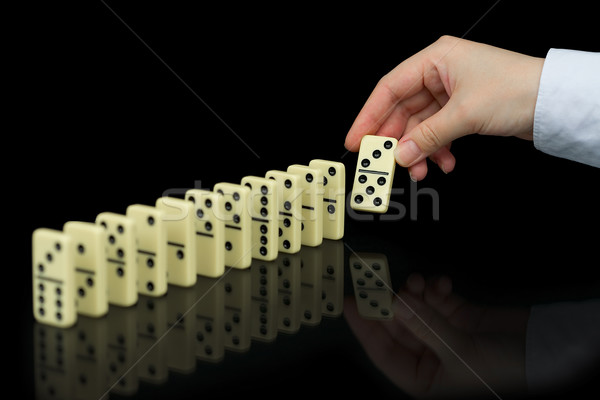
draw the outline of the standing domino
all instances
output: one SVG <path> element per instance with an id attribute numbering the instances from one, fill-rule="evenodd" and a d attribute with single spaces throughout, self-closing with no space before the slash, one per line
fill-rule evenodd
<path id="1" fill-rule="evenodd" d="M 337 240 L 342 238 L 344 234 L 345 196 L 345 167 L 344 163 L 318 159 L 310 160 L 309 167 L 319 169 L 323 176 L 323 238 L 328 239 Z"/>
<path id="2" fill-rule="evenodd" d="M 251 224 L 251 219 L 247 208 L 250 194 L 250 189 L 244 185 L 222 182 L 215 185 L 213 190 L 223 196 L 223 207 L 220 212 L 225 224 L 225 265 L 233 268 L 244 269 L 250 267 L 252 259 Z"/>
<path id="3" fill-rule="evenodd" d="M 278 201 L 279 227 L 278 231 L 279 237 L 279 251 L 290 254 L 297 253 L 300 249 L 302 244 L 301 237 L 302 191 L 298 183 L 299 179 L 296 175 L 287 172 L 276 170 L 271 170 L 266 173 L 265 177 L 276 181 L 278 188 Z"/>
<path id="4" fill-rule="evenodd" d="M 194 285 L 196 281 L 196 250 L 194 234 L 194 223 L 193 219 L 194 207 L 192 203 L 186 200 L 167 196 L 156 199 L 156 208 L 164 212 L 163 221 L 166 230 L 167 242 L 167 283 L 184 287 L 189 287 Z"/>
<path id="5" fill-rule="evenodd" d="M 71 236 L 74 240 L 75 273 L 76 289 L 76 301 L 78 313 L 91 317 L 99 317 L 105 315 L 108 311 L 106 250 L 105 246 L 106 240 L 106 233 L 102 227 L 90 222 L 70 221 L 64 224 L 63 231 Z"/>
<path id="6" fill-rule="evenodd" d="M 393 153 L 398 142 L 395 138 L 371 135 L 365 135 L 361 141 L 356 171 L 351 200 L 351 207 L 356 210 L 380 213 L 385 213 L 388 209 L 396 162 Z"/>
<path id="7" fill-rule="evenodd" d="M 252 176 L 246 176 L 241 181 L 242 185 L 247 186 L 250 190 L 249 210 L 252 221 L 252 241 L 253 247 L 252 254 L 252 258 L 268 261 L 274 260 L 277 256 L 278 250 L 278 206 L 279 202 L 277 197 L 278 191 L 276 182 L 268 178 Z"/>
<path id="8" fill-rule="evenodd" d="M 164 295 L 167 291 L 167 268 L 166 264 L 167 246 L 166 231 L 163 224 L 163 218 L 164 212 L 153 207 L 141 204 L 135 204 L 128 206 L 125 214 L 136 222 L 136 232 L 138 244 L 138 293 L 156 297 Z"/>
<path id="9" fill-rule="evenodd" d="M 287 172 L 297 174 L 299 178 L 299 183 L 302 189 L 302 232 L 301 236 L 303 245 L 314 247 L 318 246 L 322 243 L 323 235 L 323 175 L 319 169 L 313 168 L 307 166 L 294 164 L 288 167 Z"/>
<path id="10" fill-rule="evenodd" d="M 106 240 L 106 250 L 108 299 L 109 303 L 124 307 L 132 306 L 136 303 L 138 298 L 137 283 L 137 249 L 135 228 L 135 224 L 134 220 L 124 215 L 108 212 L 102 212 L 96 218 L 96 223 L 107 231 Z"/>
<path id="11" fill-rule="evenodd" d="M 225 265 L 225 250 L 224 246 L 225 240 L 225 227 L 224 222 L 219 213 L 223 206 L 223 196 L 209 190 L 197 189 L 189 189 L 185 195 L 185 199 L 194 204 L 193 217 L 195 225 L 195 243 L 197 255 L 196 260 L 196 271 L 197 275 L 208 277 L 219 277 L 224 273 Z"/>
<path id="12" fill-rule="evenodd" d="M 63 232 L 46 228 L 39 228 L 34 231 L 32 236 L 33 292 L 33 310 L 35 319 L 41 323 L 63 328 L 69 327 L 75 324 L 77 317 L 75 298 L 74 250 L 71 237 Z"/>

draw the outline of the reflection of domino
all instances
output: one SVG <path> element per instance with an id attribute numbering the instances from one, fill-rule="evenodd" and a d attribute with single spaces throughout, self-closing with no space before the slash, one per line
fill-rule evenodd
<path id="1" fill-rule="evenodd" d="M 321 246 L 322 268 L 322 297 L 321 295 L 322 316 L 337 317 L 342 314 L 344 293 L 344 248 L 343 241 L 324 239 Z"/>
<path id="2" fill-rule="evenodd" d="M 195 287 L 182 287 L 173 285 L 168 288 L 167 303 L 167 325 L 168 333 L 165 338 L 167 350 L 167 366 L 169 370 L 186 374 L 194 371 L 196 366 L 195 347 L 197 328 L 196 320 L 192 312 L 186 316 L 187 312 L 193 308 L 197 293 Z"/>
<path id="3" fill-rule="evenodd" d="M 301 314 L 301 287 L 302 261 L 299 254 L 288 254 L 280 253 L 276 261 L 278 268 L 278 301 L 277 308 L 278 330 L 285 333 L 295 333 L 299 330 L 301 321 L 300 312 Z"/>
<path id="4" fill-rule="evenodd" d="M 275 340 L 278 332 L 277 321 L 278 279 L 278 263 L 275 261 L 266 261 L 254 259 L 251 268 L 251 338 L 257 340 L 267 342 Z"/>
<path id="5" fill-rule="evenodd" d="M 44 322 L 40 323 L 35 322 L 34 326 L 33 339 L 33 371 L 34 375 L 33 382 L 35 389 L 35 399 L 70 399 L 75 398 L 74 382 L 76 382 L 78 376 L 75 366 L 76 353 L 75 348 L 77 338 L 75 329 L 67 329 L 57 326 L 50 326 Z"/>
<path id="6" fill-rule="evenodd" d="M 356 210 L 379 213 L 385 213 L 388 208 L 396 163 L 393 152 L 398 143 L 396 139 L 388 137 L 367 135 L 362 138 L 359 152 L 357 165 L 351 199 L 351 207 Z"/>
<path id="7" fill-rule="evenodd" d="M 167 381 L 168 377 L 167 354 L 167 340 L 162 340 L 167 331 L 167 296 L 155 297 L 144 295 L 140 295 L 136 307 L 138 323 L 137 330 L 137 335 L 136 364 L 139 379 L 154 384 L 161 384 Z"/>
<path id="8" fill-rule="evenodd" d="M 322 310 L 321 306 L 322 298 L 322 249 L 308 246 L 303 246 L 298 254 L 300 258 L 301 268 L 301 283 L 300 294 L 301 320 L 301 324 L 316 326 L 322 321 Z"/>
<path id="9" fill-rule="evenodd" d="M 224 344 L 224 332 L 225 292 L 223 283 L 220 279 L 212 278 L 200 275 L 195 286 L 196 294 L 195 310 L 196 332 L 195 336 L 196 340 L 195 356 L 202 361 L 215 362 L 219 362 L 223 359 L 225 351 Z"/>
<path id="10" fill-rule="evenodd" d="M 132 395 L 137 392 L 139 384 L 137 369 L 132 367 L 137 360 L 136 356 L 137 332 L 137 307 L 111 307 L 106 317 L 107 331 L 107 348 L 106 352 L 107 364 L 107 376 L 106 381 L 111 390 L 111 394 L 114 393 L 120 395 Z"/>
<path id="11" fill-rule="evenodd" d="M 392 291 L 387 258 L 385 255 L 376 253 L 358 253 L 350 256 L 349 263 L 354 289 L 356 300 L 357 309 L 360 315 L 366 318 L 373 319 L 390 319 L 393 317 L 392 306 Z"/>
<path id="12" fill-rule="evenodd" d="M 226 270 L 222 278 L 224 291 L 225 292 L 224 299 L 225 308 L 224 315 L 224 344 L 225 350 L 244 352 L 249 350 L 251 345 L 251 276 L 249 268 L 243 269 L 231 268 Z"/>
<path id="13" fill-rule="evenodd" d="M 74 394 L 73 398 L 80 399 L 101 399 L 107 388 L 108 371 L 106 355 L 108 351 L 107 334 L 107 318 L 98 318 L 94 316 L 80 316 L 75 327 L 77 340 L 74 341 L 75 355 L 74 369 L 77 377 L 78 378 L 72 381 Z"/>

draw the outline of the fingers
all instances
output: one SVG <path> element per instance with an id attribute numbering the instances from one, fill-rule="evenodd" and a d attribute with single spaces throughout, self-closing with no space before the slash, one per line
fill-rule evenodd
<path id="1" fill-rule="evenodd" d="M 449 150 L 441 150 L 446 146 L 450 144 L 453 140 L 470 133 L 468 125 L 464 124 L 456 110 L 458 107 L 453 104 L 453 100 L 451 99 L 441 109 L 422 121 L 403 135 L 398 144 L 395 151 L 395 157 L 398 164 L 404 167 L 410 167 L 432 155 L 437 156 L 437 160 L 443 162 L 443 164 L 449 171 L 454 168 L 454 158 L 450 156 Z"/>
<path id="2" fill-rule="evenodd" d="M 401 335 L 395 336 L 390 335 L 388 328 L 381 321 L 375 320 L 368 320 L 359 315 L 357 308 L 355 298 L 347 297 L 344 301 L 344 316 L 350 328 L 370 359 L 384 372 L 391 377 L 399 378 L 403 379 L 414 380 L 414 376 L 410 376 L 415 370 L 418 361 L 418 357 L 414 350 L 409 347 L 399 344 L 398 340 Z M 412 346 L 418 346 L 413 341 Z"/>
<path id="3" fill-rule="evenodd" d="M 413 295 L 407 290 L 401 290 L 395 300 L 394 311 L 395 318 L 402 322 L 408 330 L 428 347 L 444 362 L 456 362 L 456 354 L 462 354 L 468 347 L 470 342 L 468 336 L 451 325 L 444 316 L 428 305 L 422 300 Z"/>
<path id="4" fill-rule="evenodd" d="M 349 151 L 358 151 L 361 138 L 368 134 L 375 134 L 402 101 L 415 97 L 404 109 L 409 113 L 403 116 L 407 119 L 414 104 L 418 108 L 423 96 L 415 96 L 424 90 L 423 79 L 423 70 L 428 59 L 427 48 L 404 61 L 382 78 L 381 78 L 356 118 L 346 137 L 345 146 Z M 396 138 L 402 132 L 396 132 Z"/>
<path id="5" fill-rule="evenodd" d="M 441 148 L 432 154 L 428 157 L 436 164 L 437 164 L 442 171 L 447 174 L 454 170 L 456 164 L 456 160 L 453 154 L 450 152 L 449 145 L 448 145 Z"/>
<path id="6" fill-rule="evenodd" d="M 425 302 L 446 318 L 451 316 L 452 314 L 464 301 L 456 301 L 461 298 L 452 294 L 452 280 L 446 276 L 431 277 L 424 292 L 424 298 Z"/>
<path id="7" fill-rule="evenodd" d="M 455 311 L 465 303 L 464 299 L 456 294 L 452 293 L 452 281 L 449 277 L 444 275 L 431 277 L 426 280 L 421 273 L 413 273 L 407 277 L 404 288 L 415 297 L 421 300 L 440 314 L 446 318 L 450 317 Z"/>
<path id="8" fill-rule="evenodd" d="M 409 168 L 408 167 L 408 172 L 411 180 L 414 182 L 420 181 L 420 180 L 424 179 L 427 174 L 428 170 L 428 168 L 426 160 L 421 160 L 421 161 L 417 163 Z"/>
<path id="9" fill-rule="evenodd" d="M 351 151 L 358 151 L 362 137 L 368 134 L 394 137 L 400 140 L 395 153 L 396 160 L 400 166 L 408 168 L 412 181 L 422 180 L 427 174 L 426 158 L 430 157 L 446 174 L 454 169 L 456 161 L 452 154 L 446 146 L 454 139 L 472 133 L 456 111 L 457 107 L 453 107 L 451 95 L 455 82 L 449 71 L 448 62 L 450 51 L 455 49 L 460 40 L 456 38 L 443 38 L 402 62 L 387 74 L 381 78 L 362 108 L 346 136 L 345 147 Z"/>
<path id="10" fill-rule="evenodd" d="M 411 273 L 407 278 L 405 285 L 407 291 L 408 291 L 417 298 L 422 298 L 424 290 L 426 286 L 426 282 L 422 274 L 416 273 Z"/>
<path id="11" fill-rule="evenodd" d="M 395 384 L 407 392 L 416 395 L 422 395 L 430 389 L 432 381 L 438 372 L 440 365 L 439 360 L 435 354 L 425 347 L 399 322 L 394 320 L 388 321 L 367 320 L 359 315 L 356 306 L 355 298 L 345 298 L 344 303 L 344 315 L 350 328 L 372 362 Z"/>
<path id="12" fill-rule="evenodd" d="M 349 326 L 359 341 L 373 360 L 381 362 L 383 357 L 388 353 L 390 348 L 397 346 L 401 346 L 414 357 L 420 355 L 423 351 L 423 344 L 399 322 L 393 320 L 387 321 L 373 320 L 367 319 L 360 315 L 357 308 L 355 297 L 348 297 L 344 299 L 344 316 Z"/>
<path id="13" fill-rule="evenodd" d="M 347 149 L 351 151 L 358 151 L 362 137 L 369 134 L 375 134 L 392 113 L 399 99 L 384 85 L 380 82 L 373 91 L 356 118 L 348 133 L 344 144 Z"/>

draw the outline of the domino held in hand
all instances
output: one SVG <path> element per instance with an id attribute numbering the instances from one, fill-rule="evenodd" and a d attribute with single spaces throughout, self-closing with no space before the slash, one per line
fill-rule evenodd
<path id="1" fill-rule="evenodd" d="M 395 138 L 371 135 L 365 135 L 361 141 L 351 198 L 351 208 L 355 210 L 379 213 L 385 213 L 388 209 L 396 162 L 393 153 L 398 142 Z"/>

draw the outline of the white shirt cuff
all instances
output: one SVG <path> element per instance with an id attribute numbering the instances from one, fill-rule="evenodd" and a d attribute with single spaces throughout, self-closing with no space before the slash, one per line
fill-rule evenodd
<path id="1" fill-rule="evenodd" d="M 600 53 L 558 49 L 549 49 L 542 72 L 534 117 L 534 144 L 537 149 L 551 155 L 587 164 L 600 168 Z"/>

